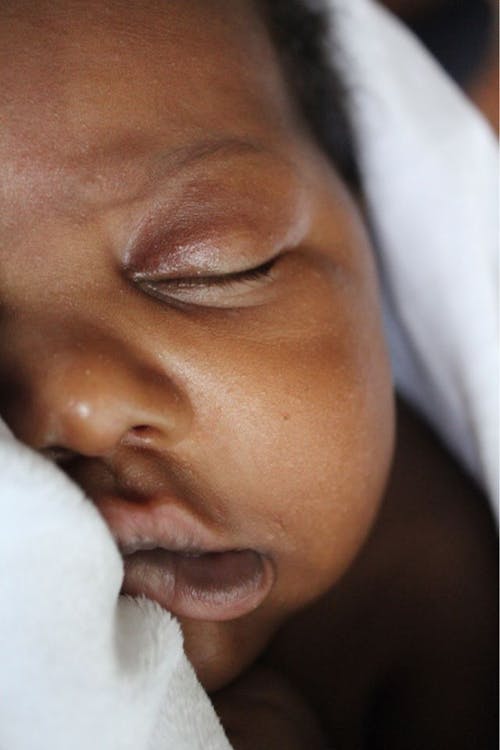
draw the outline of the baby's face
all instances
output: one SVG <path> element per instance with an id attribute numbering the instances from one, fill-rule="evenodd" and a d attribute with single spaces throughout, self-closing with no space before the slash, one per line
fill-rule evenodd
<path id="1" fill-rule="evenodd" d="M 229 0 L 114 1 L 44 0 L 9 4 L 0 22 L 0 185 L 0 411 L 19 437 L 40 450 L 65 448 L 66 468 L 96 503 L 127 556 L 124 592 L 151 595 L 180 618 L 186 638 L 186 651 L 209 690 L 225 683 L 251 662 L 281 622 L 334 584 L 360 547 L 380 501 L 390 462 L 393 432 L 392 397 L 371 252 L 354 202 L 295 114 L 265 32 L 249 2 Z"/>

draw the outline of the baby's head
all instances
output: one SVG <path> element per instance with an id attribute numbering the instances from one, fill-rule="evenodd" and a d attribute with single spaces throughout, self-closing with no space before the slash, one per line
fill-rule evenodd
<path id="1" fill-rule="evenodd" d="M 387 476 L 393 441 L 392 389 L 381 325 L 374 262 L 357 205 L 324 147 L 317 123 L 306 120 L 308 90 L 290 79 L 295 57 L 284 55 L 273 15 L 296 4 L 233 0 L 126 0 L 42 0 L 28 3 L 13 1 L 3 5 L 0 32 L 1 205 L 0 214 L 0 412 L 21 439 L 58 460 L 95 501 L 126 554 L 125 592 L 149 594 L 173 611 L 182 622 L 188 655 L 209 690 L 225 683 L 253 660 L 282 621 L 333 586 L 358 551 L 376 512 Z M 345 126 L 339 103 L 334 142 L 341 143 Z"/>

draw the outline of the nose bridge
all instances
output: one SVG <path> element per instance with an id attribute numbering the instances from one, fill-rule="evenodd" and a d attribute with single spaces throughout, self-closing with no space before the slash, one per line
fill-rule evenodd
<path id="1" fill-rule="evenodd" d="M 48 347 L 42 356 L 23 370 L 17 395 L 8 407 L 14 432 L 27 443 L 41 450 L 57 446 L 88 456 L 108 456 L 122 443 L 171 445 L 183 438 L 189 426 L 191 413 L 188 401 L 167 371 L 158 369 L 129 344 L 97 336 L 83 340 L 58 342 L 54 348 Z"/>

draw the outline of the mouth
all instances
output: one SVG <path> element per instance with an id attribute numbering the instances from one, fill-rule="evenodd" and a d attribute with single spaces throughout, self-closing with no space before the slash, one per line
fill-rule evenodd
<path id="1" fill-rule="evenodd" d="M 133 503 L 117 497 L 106 497 L 96 502 L 120 549 L 124 563 L 124 578 L 121 593 L 133 596 L 144 595 L 178 617 L 208 621 L 224 621 L 238 618 L 255 610 L 267 597 L 274 583 L 274 568 L 267 556 L 256 550 L 239 545 L 231 548 L 190 513 L 180 501 L 171 497 L 151 500 L 141 503 Z"/>
<path id="2" fill-rule="evenodd" d="M 251 549 L 216 552 L 182 552 L 159 548 L 134 552 L 124 558 L 125 574 L 122 593 L 133 595 L 142 594 L 155 601 L 176 616 L 207 621 L 221 621 L 238 618 L 256 609 L 266 597 L 272 585 L 272 572 L 268 559 Z"/>

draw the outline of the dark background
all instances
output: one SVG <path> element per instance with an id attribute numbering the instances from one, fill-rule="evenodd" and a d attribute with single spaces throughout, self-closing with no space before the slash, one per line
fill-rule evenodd
<path id="1" fill-rule="evenodd" d="M 483 112 L 497 132 L 499 128 L 498 73 L 498 7 L 495 0 L 379 0 L 396 14 L 414 31 L 450 74 L 465 90 Z"/>

